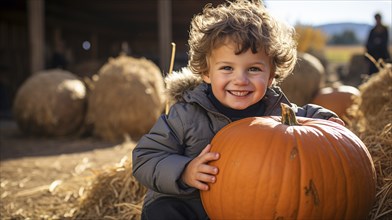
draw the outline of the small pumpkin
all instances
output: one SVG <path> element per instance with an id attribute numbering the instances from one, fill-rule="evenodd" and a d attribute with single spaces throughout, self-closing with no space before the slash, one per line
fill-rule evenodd
<path id="1" fill-rule="evenodd" d="M 374 166 L 370 155 L 362 141 L 344 126 L 327 120 L 295 117 L 294 112 L 286 105 L 282 105 L 282 117 L 275 116 L 246 118 L 229 124 L 218 132 L 211 142 L 212 147 L 211 151 L 220 153 L 220 159 L 209 164 L 219 167 L 216 183 L 210 184 L 209 191 L 201 191 L 201 197 L 204 208 L 211 219 L 365 219 L 373 204 L 375 197 L 376 176 Z"/>
<path id="2" fill-rule="evenodd" d="M 329 109 L 337 114 L 340 118 L 345 119 L 347 118 L 347 109 L 352 105 L 355 98 L 360 96 L 360 91 L 355 87 L 347 85 L 343 85 L 335 87 L 327 87 L 320 89 L 318 93 L 313 100 L 312 103 L 322 106 L 325 108 Z"/>

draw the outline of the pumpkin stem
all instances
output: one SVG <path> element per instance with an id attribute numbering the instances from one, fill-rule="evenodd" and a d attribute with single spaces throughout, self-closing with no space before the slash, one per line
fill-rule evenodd
<path id="1" fill-rule="evenodd" d="M 281 103 L 282 117 L 281 121 L 282 123 L 283 124 L 291 126 L 296 125 L 300 125 L 297 120 L 293 108 L 288 105 L 284 103 Z"/>

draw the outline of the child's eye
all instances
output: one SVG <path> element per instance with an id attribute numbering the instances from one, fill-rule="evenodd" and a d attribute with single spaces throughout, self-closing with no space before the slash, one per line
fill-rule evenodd
<path id="1" fill-rule="evenodd" d="M 233 68 L 229 66 L 224 66 L 220 68 L 222 70 L 231 71 Z"/>
<path id="2" fill-rule="evenodd" d="M 253 67 L 249 68 L 249 71 L 252 72 L 259 72 L 262 70 L 260 68 L 256 67 Z"/>

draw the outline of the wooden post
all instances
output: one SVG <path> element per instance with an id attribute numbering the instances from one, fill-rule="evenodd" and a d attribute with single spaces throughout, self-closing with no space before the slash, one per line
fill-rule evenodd
<path id="1" fill-rule="evenodd" d="M 28 10 L 29 33 L 30 53 L 30 65 L 31 69 L 30 70 L 33 74 L 45 68 L 45 25 L 44 12 L 45 14 L 44 7 L 44 0 L 27 0 Z"/>
<path id="2" fill-rule="evenodd" d="M 172 37 L 172 29 L 171 0 L 158 0 L 158 26 L 159 32 L 158 30 L 159 36 L 159 61 L 161 70 L 166 74 L 168 71 L 170 56 Z"/>
<path id="3" fill-rule="evenodd" d="M 94 60 L 98 59 L 98 35 L 95 33 L 94 32 L 91 36 L 91 59 Z"/>

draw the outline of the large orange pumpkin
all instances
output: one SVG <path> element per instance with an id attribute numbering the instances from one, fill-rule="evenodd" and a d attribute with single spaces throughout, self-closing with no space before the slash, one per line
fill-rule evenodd
<path id="1" fill-rule="evenodd" d="M 347 85 L 343 85 L 336 87 L 327 87 L 320 89 L 318 93 L 312 101 L 312 103 L 322 106 L 335 112 L 342 119 L 346 120 L 347 114 L 347 109 L 352 105 L 355 98 L 360 96 L 360 91 L 355 87 Z"/>
<path id="2" fill-rule="evenodd" d="M 286 107 L 282 109 L 283 117 L 261 117 L 247 118 L 231 123 L 218 132 L 211 142 L 212 147 L 211 151 L 220 153 L 220 159 L 209 164 L 219 167 L 216 183 L 210 184 L 209 191 L 201 191 L 201 196 L 204 208 L 211 219 L 364 219 L 368 215 L 375 198 L 376 177 L 373 163 L 370 155 L 362 141 L 345 127 L 331 121 L 326 120 L 295 117 L 293 111 L 287 112 Z"/>

